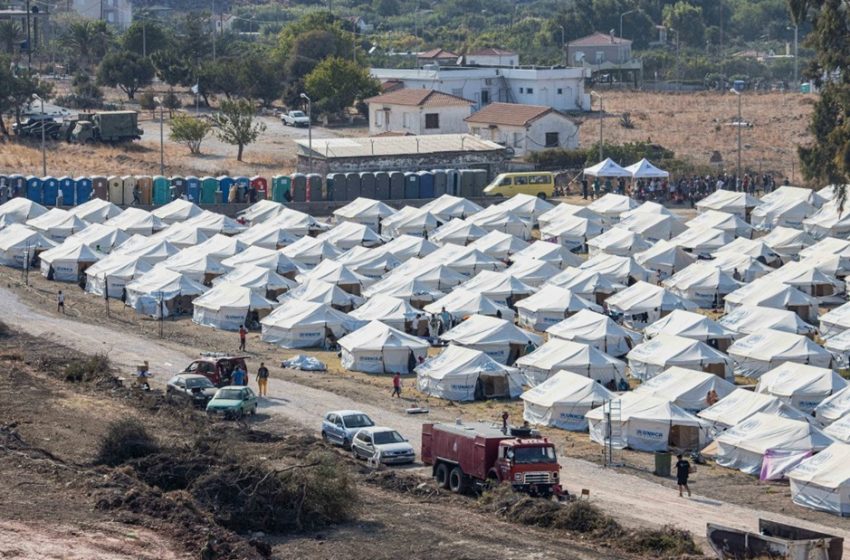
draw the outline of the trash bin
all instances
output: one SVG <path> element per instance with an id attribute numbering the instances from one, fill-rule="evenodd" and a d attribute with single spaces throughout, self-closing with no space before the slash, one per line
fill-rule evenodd
<path id="1" fill-rule="evenodd" d="M 656 476 L 667 477 L 671 476 L 671 470 L 672 454 L 669 452 L 655 452 L 655 468 L 654 473 Z"/>

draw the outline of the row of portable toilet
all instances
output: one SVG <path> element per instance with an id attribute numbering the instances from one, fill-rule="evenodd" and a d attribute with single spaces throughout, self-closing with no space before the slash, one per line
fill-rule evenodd
<path id="1" fill-rule="evenodd" d="M 0 186 L 9 185 L 12 196 L 23 196 L 45 206 L 72 206 L 81 204 L 93 198 L 108 200 L 118 205 L 131 205 L 137 194 L 141 205 L 163 205 L 184 195 L 188 200 L 201 204 L 216 204 L 236 202 L 250 202 L 267 198 L 279 202 L 349 201 L 361 197 L 384 200 L 432 198 L 447 194 L 469 198 L 481 196 L 489 178 L 486 170 L 469 169 L 465 170 L 440 170 L 413 172 L 385 172 L 335 173 L 323 177 L 317 174 L 276 175 L 269 182 L 263 177 L 185 177 L 143 176 L 45 177 L 14 175 L 0 175 Z"/>

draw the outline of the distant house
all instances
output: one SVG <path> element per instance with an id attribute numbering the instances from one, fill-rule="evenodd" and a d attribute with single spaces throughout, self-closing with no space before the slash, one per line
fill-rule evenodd
<path id="1" fill-rule="evenodd" d="M 495 48 L 484 48 L 475 50 L 465 55 L 465 64 L 475 66 L 519 66 L 519 56 L 516 52 Z"/>
<path id="2" fill-rule="evenodd" d="M 615 74 L 620 81 L 638 81 L 642 72 L 642 61 L 632 56 L 632 41 L 610 34 L 596 32 L 590 35 L 567 43 L 567 55 L 568 65 L 589 68 L 593 74 L 602 73 L 610 76 Z"/>
<path id="3" fill-rule="evenodd" d="M 211 24 L 210 28 L 219 34 L 232 31 L 233 24 L 236 18 L 231 14 L 220 14 L 210 17 Z"/>
<path id="4" fill-rule="evenodd" d="M 459 55 L 444 49 L 439 48 L 419 53 L 417 56 L 417 65 L 420 67 L 431 65 L 443 66 L 450 65 L 457 65 Z"/>
<path id="5" fill-rule="evenodd" d="M 132 5 L 130 0 L 100 0 L 100 2 L 93 2 L 90 0 L 71 0 L 70 6 L 72 10 L 82 17 L 87 19 L 94 20 L 102 19 L 109 24 L 122 29 L 128 28 L 132 22 Z"/>
<path id="6" fill-rule="evenodd" d="M 550 107 L 534 105 L 493 103 L 465 119 L 470 133 L 482 139 L 489 140 L 513 149 L 516 156 L 521 156 L 548 148 L 562 148 L 573 149 L 578 147 L 578 127 L 570 118 Z"/>
<path id="7" fill-rule="evenodd" d="M 347 22 L 346 29 L 355 29 L 357 33 L 368 33 L 372 32 L 374 26 L 369 24 L 360 16 L 350 16 L 346 18 Z"/>
<path id="8" fill-rule="evenodd" d="M 369 121 L 370 135 L 378 135 L 385 132 L 408 133 L 417 135 L 466 133 L 464 119 L 471 114 L 473 102 L 460 97 L 430 89 L 399 89 L 366 99 L 369 109 Z"/>

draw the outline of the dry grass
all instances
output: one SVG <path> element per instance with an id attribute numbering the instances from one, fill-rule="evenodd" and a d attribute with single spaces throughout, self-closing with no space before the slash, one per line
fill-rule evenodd
<path id="1" fill-rule="evenodd" d="M 648 141 L 659 144 L 674 151 L 677 157 L 689 159 L 697 165 L 709 165 L 709 160 L 715 149 L 722 156 L 725 169 L 733 171 L 736 164 L 737 142 L 736 130 L 727 124 L 737 119 L 737 96 L 728 93 L 704 92 L 681 94 L 670 93 L 608 92 L 604 98 L 604 110 L 612 116 L 605 120 L 603 133 L 607 142 L 618 143 L 634 141 Z M 795 147 L 811 140 L 807 128 L 816 95 L 769 93 L 761 94 L 747 93 L 742 100 L 742 113 L 744 120 L 752 123 L 754 128 L 743 130 L 743 146 L 742 165 L 755 172 L 777 172 L 797 183 L 801 182 Z M 598 121 L 591 117 L 584 121 L 580 129 L 580 141 L 583 146 L 591 145 L 598 140 Z M 628 111 L 635 126 L 631 129 L 621 128 L 616 117 Z"/>

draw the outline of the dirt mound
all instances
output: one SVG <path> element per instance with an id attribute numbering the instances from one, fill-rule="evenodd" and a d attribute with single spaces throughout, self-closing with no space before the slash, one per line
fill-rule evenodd
<path id="1" fill-rule="evenodd" d="M 122 464 L 130 460 L 147 456 L 159 452 L 159 446 L 156 441 L 138 421 L 133 419 L 123 419 L 112 423 L 101 441 L 96 463 L 114 466 Z"/>
<path id="2" fill-rule="evenodd" d="M 200 477 L 210 471 L 211 465 L 209 460 L 206 456 L 187 453 L 156 453 L 127 463 L 138 477 L 147 484 L 167 492 L 186 489 Z"/>

